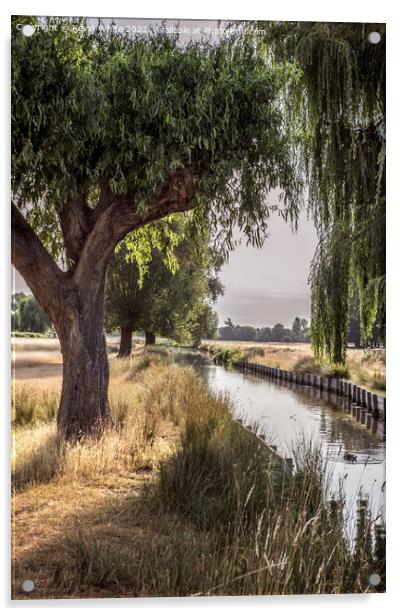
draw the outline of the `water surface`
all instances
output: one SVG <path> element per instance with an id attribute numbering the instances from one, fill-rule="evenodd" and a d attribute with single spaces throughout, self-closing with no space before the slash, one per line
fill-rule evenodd
<path id="1" fill-rule="evenodd" d="M 212 391 L 222 393 L 228 392 L 233 403 L 235 415 L 244 418 L 249 425 L 257 422 L 268 432 L 270 444 L 276 445 L 279 452 L 288 457 L 292 456 L 292 447 L 295 441 L 303 439 L 320 445 L 323 456 L 328 462 L 328 467 L 331 478 L 331 488 L 335 495 L 338 491 L 339 482 L 343 484 L 346 500 L 346 506 L 349 511 L 354 510 L 358 497 L 367 497 L 374 516 L 385 514 L 385 444 L 380 424 L 376 435 L 363 426 L 344 410 L 345 401 L 325 392 L 320 392 L 311 387 L 270 380 L 232 370 L 227 370 L 223 366 L 213 364 L 203 353 L 179 351 L 177 355 L 177 362 L 191 364 L 203 375 Z M 356 463 L 346 462 L 343 457 L 345 452 L 353 453 L 357 459 Z"/>

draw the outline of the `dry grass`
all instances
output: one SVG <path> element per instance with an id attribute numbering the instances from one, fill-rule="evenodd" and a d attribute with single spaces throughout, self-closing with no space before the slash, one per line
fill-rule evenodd
<path id="1" fill-rule="evenodd" d="M 370 522 L 361 523 L 361 535 L 354 549 L 345 542 L 341 504 L 334 509 L 326 504 L 319 453 L 300 452 L 298 469 L 293 479 L 278 470 L 261 443 L 231 420 L 230 400 L 213 396 L 192 369 L 172 364 L 167 353 L 150 352 L 112 363 L 110 395 L 114 424 L 101 438 L 72 446 L 59 442 L 52 413 L 59 394 L 55 379 L 48 394 L 48 378 L 23 379 L 16 385 L 13 522 L 13 598 L 168 596 L 223 594 L 259 594 L 371 592 L 366 575 L 376 570 L 383 576 L 383 557 L 372 553 Z M 35 592 L 28 597 L 20 590 L 23 579 L 33 579 Z"/>
<path id="2" fill-rule="evenodd" d="M 82 444 L 67 445 L 59 441 L 56 432 L 55 417 L 58 406 L 59 393 L 42 389 L 43 385 L 38 379 L 35 386 L 15 385 L 13 412 L 15 431 L 13 465 L 13 486 L 18 491 L 33 485 L 53 481 L 86 483 L 102 481 L 108 473 L 118 475 L 145 467 L 151 469 L 171 450 L 167 442 L 167 435 L 172 436 L 172 429 L 166 420 L 171 394 L 168 386 L 176 388 L 176 366 L 165 366 L 164 371 L 158 363 L 141 379 L 134 383 L 130 377 L 132 367 L 125 371 L 112 365 L 112 376 L 110 390 L 110 401 L 114 426 L 105 431 L 101 439 L 89 439 Z"/>

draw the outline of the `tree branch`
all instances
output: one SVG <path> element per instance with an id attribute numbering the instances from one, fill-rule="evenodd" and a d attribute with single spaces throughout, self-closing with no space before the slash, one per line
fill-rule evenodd
<path id="1" fill-rule="evenodd" d="M 109 206 L 104 208 L 99 214 L 95 224 L 88 236 L 82 251 L 78 264 L 74 273 L 74 280 L 79 284 L 91 284 L 88 274 L 90 270 L 90 277 L 95 282 L 98 276 L 104 276 L 109 261 L 117 244 L 131 231 L 176 212 L 183 212 L 194 208 L 195 183 L 193 175 L 189 171 L 176 173 L 162 189 L 159 194 L 150 204 L 146 213 L 142 215 L 135 206 L 134 200 L 125 195 L 114 195 Z"/>
<path id="2" fill-rule="evenodd" d="M 91 216 L 93 212 L 87 205 L 82 196 L 76 194 L 70 196 L 64 204 L 59 208 L 59 219 L 65 247 L 67 259 L 71 261 L 75 264 L 78 262 L 80 254 L 85 243 L 87 237 L 93 226 L 93 222 Z"/>
<path id="3" fill-rule="evenodd" d="M 13 201 L 11 201 L 11 225 L 12 229 L 11 246 L 11 259 L 14 266 L 24 278 L 35 297 L 54 324 L 60 317 L 61 311 L 60 302 L 61 290 L 65 283 L 65 275 L 50 256 L 35 233 Z"/>

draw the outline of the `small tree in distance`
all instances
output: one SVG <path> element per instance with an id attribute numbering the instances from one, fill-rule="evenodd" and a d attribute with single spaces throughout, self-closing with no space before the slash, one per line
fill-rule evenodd
<path id="1" fill-rule="evenodd" d="M 199 234 L 196 238 L 192 237 L 190 228 L 191 220 L 187 220 L 180 214 L 169 220 L 170 231 L 175 239 L 176 246 L 172 250 L 172 263 L 170 267 L 166 254 L 161 247 L 152 247 L 145 271 L 142 273 L 136 261 L 130 258 L 130 249 L 128 243 L 124 241 L 120 244 L 109 266 L 106 290 L 106 321 L 109 329 L 119 328 L 121 333 L 119 357 L 131 354 L 133 331 L 144 330 L 146 344 L 154 344 L 156 334 L 181 342 L 189 342 L 198 343 L 203 335 L 214 332 L 212 315 L 208 309 L 207 300 L 215 300 L 218 294 L 222 292 L 222 287 L 216 274 L 216 261 L 208 241 L 208 233 Z"/>
<path id="2" fill-rule="evenodd" d="M 17 293 L 12 296 L 12 329 L 18 331 L 43 333 L 49 328 L 51 324 L 44 311 L 33 296 L 22 293 Z"/>

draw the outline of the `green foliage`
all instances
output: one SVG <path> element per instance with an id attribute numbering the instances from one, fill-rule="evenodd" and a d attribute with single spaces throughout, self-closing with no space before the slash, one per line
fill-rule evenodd
<path id="1" fill-rule="evenodd" d="M 217 323 L 216 316 L 207 302 L 212 296 L 222 290 L 216 275 L 214 255 L 208 242 L 208 234 L 199 229 L 196 238 L 191 232 L 193 218 L 191 214 L 178 214 L 166 219 L 158 231 L 159 241 L 155 241 L 156 233 L 152 225 L 146 226 L 147 234 L 153 236 L 152 243 L 147 240 L 143 231 L 131 233 L 118 247 L 109 267 L 106 292 L 106 318 L 109 329 L 118 327 L 152 332 L 181 342 L 191 340 L 197 345 L 205 334 L 214 334 Z M 138 246 L 142 242 L 147 252 L 140 261 L 143 265 L 138 264 Z"/>
<path id="2" fill-rule="evenodd" d="M 14 309 L 11 314 L 11 326 L 13 330 L 24 332 L 44 333 L 51 325 L 45 313 L 33 296 L 27 296 L 22 293 L 17 293 L 12 296 L 12 305 Z"/>
<path id="3" fill-rule="evenodd" d="M 244 359 L 242 351 L 240 349 L 232 347 L 227 348 L 216 345 L 209 348 L 211 353 L 212 353 L 213 361 L 216 362 L 225 364 L 226 367 L 231 368 L 237 363 Z"/>
<path id="4" fill-rule="evenodd" d="M 269 212 L 264 200 L 267 190 L 280 186 L 284 195 L 284 211 L 293 220 L 297 217 L 301 183 L 295 172 L 289 143 L 291 136 L 285 129 L 281 100 L 285 85 L 296 76 L 291 65 L 268 67 L 256 50 L 252 40 L 232 36 L 215 44 L 204 41 L 180 46 L 174 37 L 159 33 L 134 36 L 116 34 L 100 29 L 91 34 L 82 20 L 50 18 L 30 37 L 24 37 L 14 27 L 12 35 L 12 191 L 19 206 L 30 204 L 29 219 L 48 248 L 58 257 L 62 248 L 57 219 L 58 206 L 72 194 L 79 194 L 92 208 L 103 180 L 115 194 L 126 194 L 140 212 L 146 212 L 150 201 L 176 170 L 186 169 L 196 180 L 195 202 L 200 220 L 206 218 L 230 248 L 235 224 L 257 245 L 263 241 Z"/>
<path id="5" fill-rule="evenodd" d="M 11 331 L 11 336 L 17 338 L 49 338 L 49 334 L 43 334 L 36 332 L 15 331 Z"/>
<path id="6" fill-rule="evenodd" d="M 203 338 L 212 339 L 216 337 L 219 322 L 218 315 L 208 303 L 205 302 L 200 305 L 199 309 L 194 316 L 190 319 L 189 328 L 193 346 L 199 347 Z"/>
<path id="7" fill-rule="evenodd" d="M 311 276 L 312 296 L 312 341 L 317 357 L 325 353 L 332 361 L 344 363 L 345 359 L 349 306 L 356 281 L 360 298 L 360 320 L 362 340 L 367 341 L 371 336 L 377 317 L 380 340 L 385 338 L 385 24 L 316 23 L 300 22 L 267 25 L 268 36 L 260 43 L 261 52 L 272 60 L 296 62 L 302 77 L 289 88 L 287 109 L 290 121 L 300 134 L 301 158 L 309 189 L 309 206 L 314 218 L 319 237 L 319 245 L 312 264 Z M 381 41 L 376 45 L 369 42 L 368 34 L 373 31 L 380 32 Z"/>
<path id="8" fill-rule="evenodd" d="M 328 377 L 333 377 L 342 379 L 345 378 L 350 378 L 350 371 L 348 367 L 340 364 L 330 364 L 322 360 L 308 356 L 303 356 L 293 365 L 293 370 L 297 372 L 309 374 L 315 374 Z"/>

